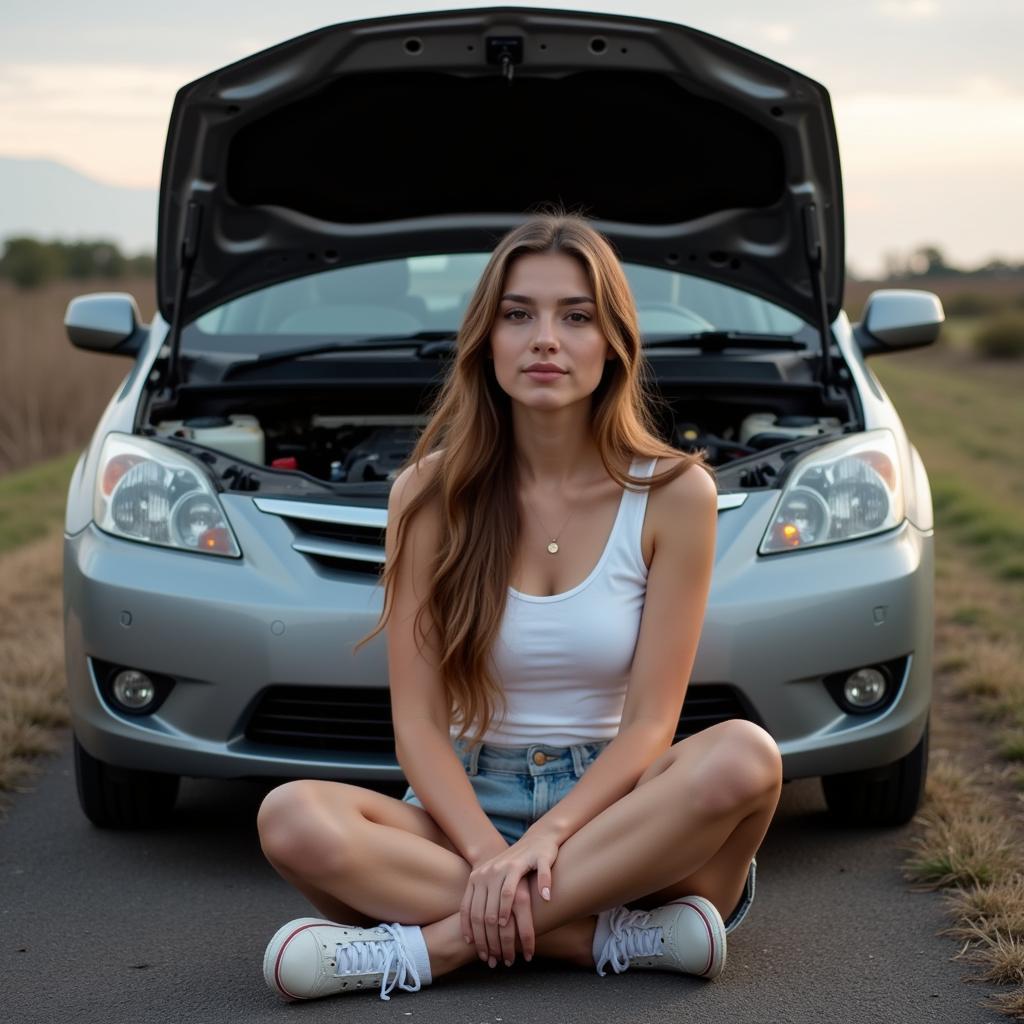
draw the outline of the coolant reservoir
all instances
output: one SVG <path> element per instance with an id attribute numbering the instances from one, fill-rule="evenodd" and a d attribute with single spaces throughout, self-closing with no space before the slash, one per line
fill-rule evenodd
<path id="1" fill-rule="evenodd" d="M 742 444 L 747 444 L 751 438 L 759 434 L 768 434 L 778 437 L 780 441 L 791 438 L 810 437 L 838 430 L 841 421 L 834 417 L 819 417 L 796 415 L 778 416 L 769 412 L 756 412 L 745 417 L 741 423 L 738 440 Z"/>
<path id="2" fill-rule="evenodd" d="M 158 423 L 155 427 L 158 434 L 182 437 L 259 465 L 265 464 L 265 443 L 264 434 L 256 417 L 248 414 L 232 414 L 226 417 L 218 416 L 195 417 L 185 420 L 169 420 Z"/>

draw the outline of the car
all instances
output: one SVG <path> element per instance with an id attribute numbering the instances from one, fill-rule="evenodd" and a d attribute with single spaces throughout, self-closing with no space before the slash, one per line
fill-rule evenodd
<path id="1" fill-rule="evenodd" d="M 146 325 L 129 293 L 79 294 L 64 314 L 71 344 L 133 360 L 102 416 L 69 481 L 64 538 L 64 635 L 78 793 L 84 814 L 98 826 L 127 829 L 169 820 L 182 778 L 333 779 L 385 789 L 405 783 L 395 752 L 384 634 L 353 650 L 380 617 L 387 499 L 448 369 L 466 302 L 498 238 L 547 201 L 586 215 L 615 245 L 637 301 L 658 431 L 681 450 L 705 449 L 717 475 L 719 515 L 712 592 L 675 739 L 735 717 L 759 723 L 779 744 L 785 780 L 820 777 L 829 813 L 848 825 L 897 825 L 913 816 L 925 785 L 932 686 L 934 517 L 926 467 L 866 359 L 933 343 L 944 319 L 940 300 L 928 291 L 875 290 L 857 323 L 843 311 L 844 221 L 839 155 L 829 95 L 824 85 L 752 51 L 684 25 L 638 17 L 501 6 L 407 14 L 333 24 L 263 50 L 184 85 L 174 97 L 159 189 L 155 314 Z"/>

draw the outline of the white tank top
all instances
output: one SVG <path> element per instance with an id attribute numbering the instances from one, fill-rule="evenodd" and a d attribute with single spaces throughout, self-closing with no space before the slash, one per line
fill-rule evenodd
<path id="1" fill-rule="evenodd" d="M 492 652 L 493 665 L 508 700 L 508 716 L 502 721 L 500 705 L 495 708 L 495 719 L 482 741 L 510 747 L 544 743 L 559 746 L 613 738 L 618 731 L 646 593 L 647 571 L 640 539 L 650 489 L 641 492 L 624 489 L 607 544 L 589 576 L 569 590 L 550 596 L 528 595 L 509 586 L 505 612 Z M 651 477 L 657 462 L 653 457 L 640 472 L 641 460 L 632 460 L 630 474 Z"/>

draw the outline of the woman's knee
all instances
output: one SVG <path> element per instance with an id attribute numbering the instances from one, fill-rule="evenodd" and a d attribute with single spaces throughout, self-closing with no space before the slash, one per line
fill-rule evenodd
<path id="1" fill-rule="evenodd" d="M 717 742 L 699 769 L 699 782 L 695 787 L 703 807 L 712 814 L 719 814 L 754 805 L 772 795 L 777 799 L 782 783 L 782 763 L 779 748 L 769 733 L 756 723 L 737 719 L 722 723 L 716 727 L 720 732 Z"/>
<path id="2" fill-rule="evenodd" d="M 329 808 L 324 804 L 324 784 L 315 780 L 296 780 L 281 785 L 270 791 L 262 802 L 257 815 L 257 827 L 263 852 L 271 862 L 299 874 L 336 872 L 349 862 L 353 852 L 351 821 L 359 812 L 355 807 L 345 810 L 343 800 L 340 809 L 336 792 Z"/>

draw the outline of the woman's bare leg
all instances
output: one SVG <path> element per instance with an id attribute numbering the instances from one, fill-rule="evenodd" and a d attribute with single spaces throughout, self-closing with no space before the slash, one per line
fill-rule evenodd
<path id="1" fill-rule="evenodd" d="M 329 920 L 368 927 L 386 921 L 425 925 L 447 917 L 461 905 L 471 867 L 424 809 L 362 787 L 332 782 L 298 781 L 276 787 L 264 801 L 257 820 L 264 854 L 277 872 L 300 892 Z M 588 929 L 592 938 L 596 916 L 590 916 L 536 938 L 537 956 L 578 960 Z M 345 878 L 361 879 L 350 886 L 360 894 L 346 903 L 338 894 L 349 889 Z M 353 871 L 353 864 L 362 858 L 374 867 L 371 872 Z"/>
<path id="2" fill-rule="evenodd" d="M 778 749 L 766 732 L 746 722 L 727 722 L 681 741 L 654 763 L 633 789 L 563 843 L 552 871 L 552 901 L 545 901 L 531 891 L 538 954 L 560 956 L 588 965 L 596 911 L 623 903 L 657 905 L 679 895 L 697 893 L 710 899 L 726 915 L 739 898 L 750 862 L 768 828 L 782 786 Z M 476 948 L 462 941 L 459 911 L 470 868 L 423 810 L 401 803 L 402 828 L 373 821 L 374 811 L 399 814 L 390 804 L 402 802 L 363 789 L 328 783 L 293 783 L 269 795 L 261 811 L 260 830 L 264 849 L 274 866 L 303 881 L 302 892 L 324 894 L 348 910 L 358 909 L 368 920 L 422 924 L 435 978 L 478 957 Z M 664 815 L 667 806 L 679 808 L 675 814 Z"/>

